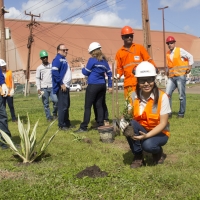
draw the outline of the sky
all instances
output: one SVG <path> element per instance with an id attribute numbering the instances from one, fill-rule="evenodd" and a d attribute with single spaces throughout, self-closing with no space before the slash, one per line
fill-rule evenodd
<path id="1" fill-rule="evenodd" d="M 5 14 L 5 18 L 30 20 L 30 16 L 25 15 L 24 12 L 31 13 L 35 15 L 40 15 L 40 18 L 36 18 L 37 21 L 63 22 L 77 24 L 84 24 L 106 26 L 121 27 L 128 25 L 136 29 L 142 29 L 141 0 L 69 0 L 4 0 L 4 5 L 6 10 L 10 12 Z M 167 6 L 169 7 L 164 10 L 164 22 L 166 31 L 175 32 L 181 32 L 200 37 L 200 0 L 147 0 L 149 13 L 150 25 L 150 30 L 163 30 L 162 11 L 157 9 Z"/>

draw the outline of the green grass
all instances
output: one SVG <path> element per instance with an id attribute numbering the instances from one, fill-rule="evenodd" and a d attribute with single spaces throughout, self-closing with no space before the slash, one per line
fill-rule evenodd
<path id="1" fill-rule="evenodd" d="M 12 155 L 11 150 L 0 150 L 0 199 L 41 199 L 50 199 L 56 200 L 67 199 L 79 199 L 83 200 L 98 199 L 120 200 L 125 199 L 129 200 L 138 199 L 200 199 L 199 180 L 200 182 L 200 134 L 199 130 L 200 112 L 200 95 L 187 94 L 187 110 L 184 119 L 175 119 L 179 108 L 178 94 L 174 94 L 173 99 L 173 117 L 170 121 L 171 136 L 167 144 L 163 147 L 167 157 L 163 165 L 153 166 L 149 165 L 136 169 L 129 169 L 133 156 L 129 149 L 128 145 L 124 136 L 117 136 L 114 143 L 110 144 L 106 144 L 99 141 L 99 135 L 97 131 L 91 131 L 79 135 L 86 136 L 92 140 L 92 144 L 76 141 L 72 141 L 76 138 L 68 132 L 59 132 L 50 145 L 47 150 L 47 156 L 39 162 L 28 165 L 20 164 Z M 16 95 L 14 100 L 16 113 L 26 122 L 27 111 L 29 115 L 32 126 L 39 118 L 38 135 L 42 133 L 48 124 L 45 118 L 44 112 L 41 100 L 37 100 L 37 95 L 31 95 L 27 97 Z M 78 127 L 83 118 L 84 106 L 84 92 L 77 93 L 73 92 L 71 96 L 70 118 L 73 124 Z M 76 174 L 86 168 L 95 164 L 100 167 L 102 171 L 108 172 L 108 176 L 103 178 L 92 178 L 86 177 L 82 179 L 76 178 Z M 10 113 L 8 112 L 9 126 L 14 140 L 17 144 L 19 140 L 17 125 L 10 121 Z M 112 114 L 111 110 L 112 106 L 111 95 L 107 94 L 107 104 L 109 108 L 111 120 Z M 119 93 L 119 100 L 120 110 L 122 111 L 124 102 L 122 93 Z M 57 123 L 52 127 L 51 132 L 54 133 L 57 129 Z M 95 119 L 93 113 L 91 119 Z"/>

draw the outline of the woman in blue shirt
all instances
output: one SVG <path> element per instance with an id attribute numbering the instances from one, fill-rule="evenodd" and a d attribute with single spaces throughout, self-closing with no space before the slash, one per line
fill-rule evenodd
<path id="1" fill-rule="evenodd" d="M 88 125 L 90 121 L 91 112 L 91 108 L 93 104 L 95 105 L 97 113 L 97 122 L 98 126 L 100 126 L 104 125 L 104 113 L 102 105 L 103 103 L 103 99 L 106 92 L 106 87 L 105 72 L 108 77 L 108 88 L 111 93 L 112 89 L 112 73 L 105 56 L 104 55 L 101 50 L 101 46 L 98 42 L 94 42 L 92 43 L 91 43 L 88 50 L 91 56 L 85 68 L 82 69 L 82 73 L 86 76 L 88 76 L 88 85 L 86 89 L 85 99 L 84 116 L 83 122 L 81 124 L 79 129 L 75 131 L 75 133 L 84 132 L 88 131 L 87 130 Z"/>

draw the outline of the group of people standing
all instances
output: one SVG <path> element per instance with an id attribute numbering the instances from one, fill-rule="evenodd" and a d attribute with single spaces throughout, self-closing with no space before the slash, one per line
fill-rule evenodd
<path id="1" fill-rule="evenodd" d="M 124 93 L 125 99 L 131 94 L 131 98 L 130 104 L 132 108 L 133 119 L 128 122 L 122 117 L 119 125 L 123 133 L 130 132 L 126 134 L 126 138 L 134 157 L 131 168 L 137 168 L 143 166 L 145 162 L 143 155 L 143 151 L 151 153 L 154 164 L 162 164 L 166 156 L 163 151 L 163 147 L 167 142 L 170 134 L 168 118 L 172 117 L 171 104 L 172 94 L 175 89 L 178 88 L 180 104 L 180 109 L 177 116 L 179 118 L 183 118 L 185 113 L 186 103 L 185 87 L 186 81 L 186 75 L 190 72 L 193 62 L 193 56 L 182 48 L 175 47 L 175 38 L 171 36 L 167 37 L 166 42 L 170 50 L 167 52 L 168 80 L 167 86 L 165 92 L 159 89 L 154 81 L 158 71 L 155 63 L 148 53 L 146 49 L 141 45 L 133 43 L 134 31 L 130 26 L 124 26 L 121 31 L 121 37 L 124 44 L 117 52 L 115 60 L 115 65 L 117 69 L 117 76 L 118 80 L 124 74 Z M 48 61 L 48 54 L 44 49 L 40 53 L 40 57 L 43 63 L 37 68 L 36 75 L 36 82 L 38 93 L 42 98 L 45 112 L 47 120 L 51 121 L 58 116 L 58 125 L 60 129 L 65 131 L 75 127 L 71 123 L 69 118 L 70 96 L 71 70 L 66 59 L 68 50 L 64 44 L 59 44 L 57 48 L 57 54 L 51 65 Z M 88 50 L 91 57 L 86 65 L 82 70 L 83 74 L 88 77 L 88 84 L 85 94 L 85 101 L 83 121 L 78 129 L 73 132 L 77 133 L 86 132 L 90 121 L 92 105 L 94 107 L 95 117 L 97 123 L 97 127 L 102 126 L 108 112 L 105 100 L 106 98 L 106 86 L 105 73 L 108 78 L 108 90 L 112 93 L 112 73 L 106 58 L 101 49 L 101 45 L 97 42 L 93 42 L 89 46 Z M 3 96 L 6 91 L 4 81 L 5 78 L 0 70 L 0 82 L 3 92 Z M 9 134 L 4 121 L 0 117 L 0 128 Z M 54 108 L 52 116 L 49 107 L 49 96 L 52 99 Z M 6 115 L 4 110 L 0 109 L 0 116 Z M 3 100 L 1 95 L 0 102 L 1 109 L 3 105 Z"/>

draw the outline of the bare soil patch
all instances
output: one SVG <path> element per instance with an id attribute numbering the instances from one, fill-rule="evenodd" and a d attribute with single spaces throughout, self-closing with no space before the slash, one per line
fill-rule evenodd
<path id="1" fill-rule="evenodd" d="M 102 177 L 104 177 L 108 175 L 108 173 L 104 171 L 100 171 L 102 170 L 97 166 L 96 165 L 89 167 L 85 167 L 87 168 L 83 170 L 76 175 L 77 178 L 82 178 L 86 176 L 93 178 Z"/>
<path id="2" fill-rule="evenodd" d="M 10 172 L 7 170 L 0 170 L 0 180 L 5 179 L 17 179 L 23 176 L 23 173 L 19 172 Z"/>

